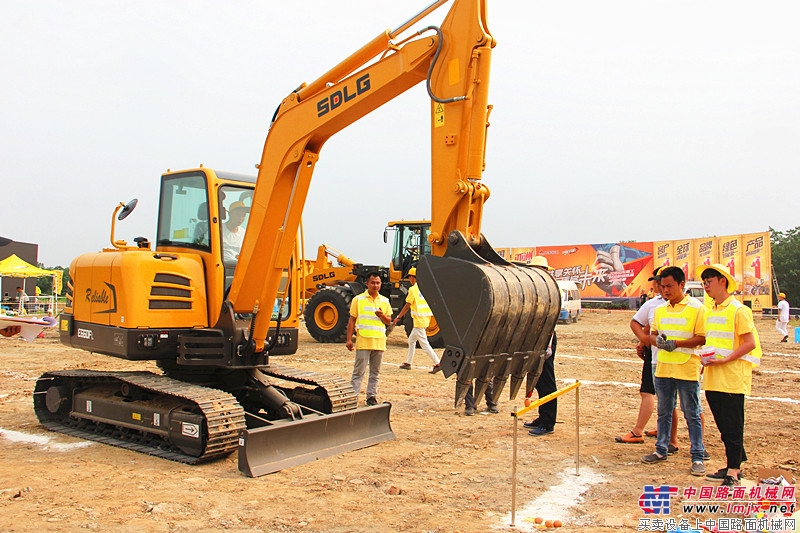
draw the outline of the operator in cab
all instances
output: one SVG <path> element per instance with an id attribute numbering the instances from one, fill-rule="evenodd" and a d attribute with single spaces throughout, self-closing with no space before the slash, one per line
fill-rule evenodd
<path id="1" fill-rule="evenodd" d="M 228 210 L 228 219 L 223 225 L 222 233 L 223 251 L 223 263 L 231 265 L 237 262 L 245 234 L 245 220 L 249 213 L 249 209 L 242 201 L 237 201 L 232 203 Z"/>

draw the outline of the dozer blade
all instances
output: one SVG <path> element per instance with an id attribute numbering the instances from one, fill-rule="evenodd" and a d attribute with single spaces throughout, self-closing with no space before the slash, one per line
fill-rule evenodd
<path id="1" fill-rule="evenodd" d="M 421 258 L 417 267 L 417 279 L 439 325 L 446 345 L 441 364 L 445 377 L 457 374 L 455 406 L 459 406 L 474 379 L 476 387 L 475 397 L 479 399 L 490 382 L 494 383 L 493 397 L 497 400 L 510 374 L 512 384 L 509 396 L 514 399 L 525 377 L 529 383 L 535 382 L 540 372 L 544 354 L 555 327 L 560 310 L 560 294 L 555 278 L 543 269 L 511 264 L 496 254 L 483 236 L 481 246 L 473 248 L 459 231 L 452 231 L 449 236 L 447 252 L 442 257 L 427 255 Z"/>
<path id="2" fill-rule="evenodd" d="M 238 463 L 239 471 L 251 477 L 257 477 L 323 458 L 366 447 L 395 438 L 389 420 L 391 404 L 383 403 L 378 405 L 326 415 L 313 415 L 298 421 L 291 420 L 270 422 L 259 420 L 265 426 L 244 430 L 240 433 Z"/>

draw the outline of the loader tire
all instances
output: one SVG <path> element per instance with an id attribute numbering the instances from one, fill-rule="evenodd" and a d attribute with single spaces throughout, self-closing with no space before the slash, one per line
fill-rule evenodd
<path id="1" fill-rule="evenodd" d="M 426 334 L 429 342 L 432 348 L 444 348 L 445 346 L 444 339 L 442 338 L 442 334 L 435 317 L 431 317 L 430 325 L 426 329 Z M 404 322 L 404 326 L 407 336 L 410 335 L 413 328 L 413 321 L 409 315 Z M 418 342 L 416 347 L 419 347 Z"/>
<path id="2" fill-rule="evenodd" d="M 313 295 L 308 301 L 304 311 L 304 316 L 307 330 L 312 337 L 319 342 L 326 343 L 342 343 L 346 341 L 347 324 L 349 320 L 350 305 L 354 296 L 349 288 L 341 286 L 324 287 Z"/>

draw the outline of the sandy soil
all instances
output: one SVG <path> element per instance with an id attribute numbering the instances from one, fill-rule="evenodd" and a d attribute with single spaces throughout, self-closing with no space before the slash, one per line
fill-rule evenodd
<path id="1" fill-rule="evenodd" d="M 55 331 L 32 343 L 0 337 L 0 531 L 66 531 L 207 532 L 213 531 L 342 532 L 406 531 L 417 532 L 467 532 L 510 530 L 513 410 L 522 401 L 502 398 L 500 415 L 480 414 L 469 418 L 451 405 L 455 381 L 428 374 L 430 360 L 418 351 L 412 371 L 398 369 L 406 354 L 405 334 L 398 329 L 391 335 L 385 356 L 379 400 L 392 402 L 391 421 L 396 440 L 252 480 L 238 473 L 235 457 L 193 467 L 52 433 L 39 426 L 33 412 L 31 396 L 36 378 L 45 370 L 78 368 L 142 370 L 153 366 L 89 354 L 60 345 Z M 536 438 L 519 429 L 515 530 L 533 530 L 533 516 L 563 520 L 561 531 L 634 529 L 643 515 L 636 503 L 644 485 L 667 483 L 684 487 L 705 484 L 689 474 L 688 436 L 684 425 L 680 432 L 681 450 L 662 465 L 641 465 L 639 457 L 653 450 L 653 438 L 636 445 L 616 444 L 612 438 L 631 428 L 637 412 L 640 367 L 629 326 L 631 312 L 588 313 L 576 324 L 558 326 L 559 342 L 555 368 L 560 387 L 580 379 L 580 476 L 575 477 L 575 395 L 571 392 L 559 401 L 559 420 L 554 434 Z M 765 354 L 747 408 L 746 445 L 750 456 L 743 473 L 754 476 L 759 465 L 797 471 L 800 466 L 799 407 L 800 345 L 780 342 L 772 321 L 757 320 Z M 299 355 L 280 359 L 283 363 L 349 378 L 353 359 L 342 345 L 318 345 L 303 331 Z M 706 430 L 709 472 L 724 465 L 724 449 L 710 415 Z"/>

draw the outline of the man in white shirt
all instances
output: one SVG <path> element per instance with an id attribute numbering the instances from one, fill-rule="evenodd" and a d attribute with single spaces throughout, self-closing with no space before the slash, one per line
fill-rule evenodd
<path id="1" fill-rule="evenodd" d="M 780 342 L 788 342 L 788 330 L 787 328 L 790 317 L 789 313 L 790 311 L 790 306 L 788 302 L 785 298 L 785 293 L 781 292 L 778 296 L 779 301 L 778 304 L 778 318 L 776 324 L 776 329 L 784 336 Z"/>
<path id="2" fill-rule="evenodd" d="M 222 238 L 223 236 L 223 263 L 230 265 L 236 264 L 241 248 L 245 232 L 243 225 L 250 209 L 241 201 L 237 201 L 232 203 L 228 209 L 228 219 L 223 225 Z"/>

